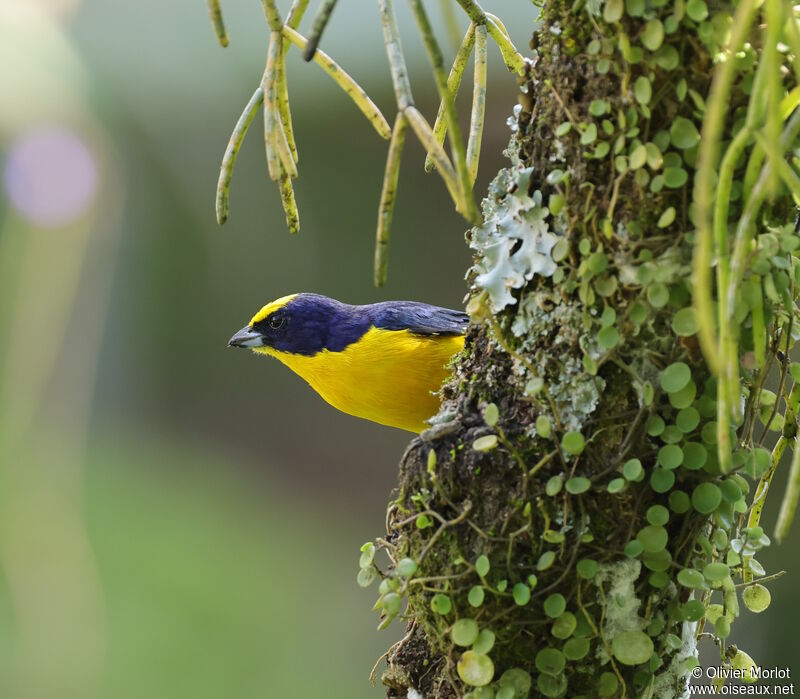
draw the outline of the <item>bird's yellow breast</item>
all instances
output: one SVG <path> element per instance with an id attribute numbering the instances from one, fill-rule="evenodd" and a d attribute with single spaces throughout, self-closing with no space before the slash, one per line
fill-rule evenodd
<path id="1" fill-rule="evenodd" d="M 324 350 L 310 356 L 278 351 L 268 347 L 259 348 L 254 351 L 274 356 L 304 379 L 330 404 L 343 412 L 380 423 L 414 432 L 420 432 L 428 426 L 425 421 L 439 410 L 440 400 L 433 392 L 437 391 L 448 374 L 447 364 L 452 356 L 463 349 L 464 337 L 444 335 L 419 335 L 406 330 L 394 331 L 372 327 L 360 339 L 338 352 Z"/>

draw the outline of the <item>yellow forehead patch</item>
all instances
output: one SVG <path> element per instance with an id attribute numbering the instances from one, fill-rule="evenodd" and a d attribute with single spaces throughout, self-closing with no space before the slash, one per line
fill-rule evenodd
<path id="1" fill-rule="evenodd" d="M 294 299 L 298 294 L 293 294 L 282 297 L 264 306 L 254 315 L 249 324 L 251 326 L 263 320 L 276 310 L 284 306 Z"/>

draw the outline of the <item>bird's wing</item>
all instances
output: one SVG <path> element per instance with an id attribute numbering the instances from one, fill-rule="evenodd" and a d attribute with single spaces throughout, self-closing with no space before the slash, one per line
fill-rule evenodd
<path id="1" fill-rule="evenodd" d="M 416 302 L 385 302 L 376 304 L 371 307 L 373 325 L 378 328 L 390 330 L 407 330 L 418 335 L 460 335 L 464 333 L 469 322 L 469 316 L 463 312 Z"/>

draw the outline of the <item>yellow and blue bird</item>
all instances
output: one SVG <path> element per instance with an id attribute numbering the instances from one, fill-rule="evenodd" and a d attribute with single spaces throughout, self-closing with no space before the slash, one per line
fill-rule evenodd
<path id="1" fill-rule="evenodd" d="M 245 326 L 230 339 L 228 346 L 250 348 L 255 352 L 275 357 L 306 381 L 325 400 L 337 409 L 354 416 L 417 433 L 429 427 L 425 421 L 438 411 L 440 402 L 436 392 L 448 374 L 447 366 L 451 357 L 463 349 L 468 316 L 462 312 L 416 302 L 394 301 L 363 305 L 349 305 L 318 294 L 299 293 L 283 297 L 262 307 Z"/>

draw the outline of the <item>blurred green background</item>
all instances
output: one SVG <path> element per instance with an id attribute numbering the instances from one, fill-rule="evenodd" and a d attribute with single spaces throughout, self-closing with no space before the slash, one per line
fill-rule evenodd
<path id="1" fill-rule="evenodd" d="M 350 418 L 327 407 L 302 381 L 276 363 L 225 348 L 227 340 L 264 302 L 294 291 L 315 291 L 355 303 L 402 297 L 458 307 L 466 290 L 462 279 L 470 258 L 463 240 L 464 227 L 437 176 L 422 173 L 423 153 L 410 137 L 404 158 L 390 253 L 389 284 L 377 292 L 372 285 L 373 239 L 386 145 L 329 78 L 291 52 L 288 73 L 301 164 L 296 189 L 301 218 L 300 235 L 287 234 L 276 189 L 267 177 L 260 123 L 256 121 L 239 158 L 232 186 L 230 221 L 220 230 L 212 206 L 218 168 L 231 128 L 262 74 L 268 33 L 259 2 L 222 4 L 232 45 L 218 47 L 201 0 L 126 3 L 119 0 L 0 0 L 0 396 L 0 697 L 71 699 L 317 697 L 351 699 L 383 696 L 368 683 L 369 670 L 398 632 L 377 633 L 372 594 L 355 586 L 358 546 L 382 531 L 384 510 L 408 434 Z M 359 80 L 392 121 L 394 105 L 375 2 L 340 2 L 322 46 Z M 752 655 L 766 664 L 788 664 L 794 657 L 791 628 L 799 622 L 796 576 L 784 577 L 771 588 L 778 605 L 737 627 Z M 516 86 L 493 50 L 483 155 L 477 193 L 500 167 Z M 437 103 L 423 52 L 404 3 L 397 5 L 418 106 L 432 119 Z M 502 17 L 519 47 L 527 46 L 536 9 L 526 0 L 483 3 Z M 762 557 L 769 569 L 797 567 L 797 546 L 789 544 Z M 449 57 L 438 1 L 429 6 Z"/>

